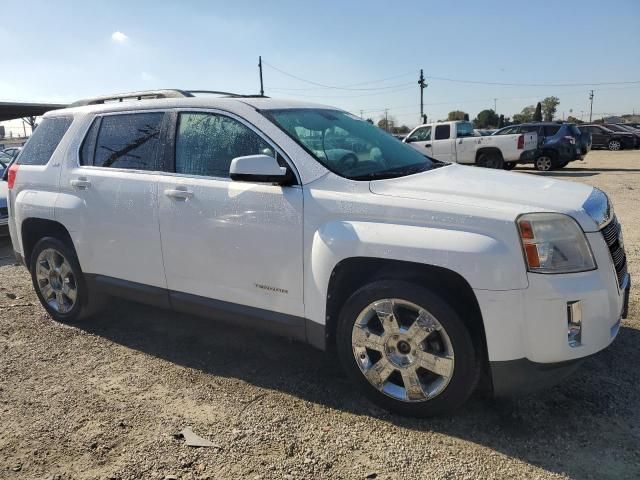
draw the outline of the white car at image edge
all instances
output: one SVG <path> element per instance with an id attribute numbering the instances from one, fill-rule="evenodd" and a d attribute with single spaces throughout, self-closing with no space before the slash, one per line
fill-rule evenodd
<path id="1" fill-rule="evenodd" d="M 216 98 L 176 89 L 86 100 L 47 114 L 8 173 L 10 234 L 16 255 L 29 269 L 37 295 L 52 319 L 64 322 L 86 322 L 109 294 L 233 323 L 269 329 L 337 354 L 348 376 L 374 403 L 405 415 L 423 416 L 449 412 L 462 404 L 481 382 L 501 396 L 564 381 L 585 358 L 611 345 L 626 314 L 630 282 L 620 224 L 605 193 L 583 184 L 441 162 L 426 156 L 357 117 L 333 107 L 258 97 Z"/>

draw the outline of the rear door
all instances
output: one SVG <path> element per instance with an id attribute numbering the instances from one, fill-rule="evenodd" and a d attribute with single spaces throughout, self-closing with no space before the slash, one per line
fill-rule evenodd
<path id="1" fill-rule="evenodd" d="M 455 149 L 455 144 L 451 134 L 453 133 L 451 124 L 447 123 L 445 124 L 441 124 L 435 125 L 432 144 L 432 157 L 438 160 L 448 162 L 456 162 Z"/>
<path id="2" fill-rule="evenodd" d="M 591 126 L 587 127 L 592 135 L 592 146 L 602 146 L 606 145 L 607 141 L 607 136 L 604 130 L 597 126 Z"/>
<path id="3" fill-rule="evenodd" d="M 432 156 L 432 125 L 425 125 L 418 128 L 411 133 L 404 141 L 420 152 L 430 157 Z"/>
<path id="4" fill-rule="evenodd" d="M 161 138 L 165 112 L 143 112 L 106 114 L 95 119 L 89 128 L 79 151 L 73 152 L 67 160 L 69 164 L 61 172 L 60 186 L 62 194 L 56 208 L 56 214 L 69 229 L 74 242 L 83 271 L 90 273 L 141 284 L 166 288 L 160 241 L 157 193 L 158 171 L 163 169 Z"/>

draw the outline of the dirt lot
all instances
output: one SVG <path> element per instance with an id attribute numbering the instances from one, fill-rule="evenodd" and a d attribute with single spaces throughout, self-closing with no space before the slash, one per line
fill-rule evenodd
<path id="1" fill-rule="evenodd" d="M 37 303 L 26 270 L 13 264 L 7 242 L 0 244 L 0 303 L 0 479 L 65 479 L 382 478 L 640 478 L 640 331 L 638 290 L 632 292 L 630 316 L 612 347 L 588 361 L 570 382 L 539 394 L 501 402 L 475 397 L 456 416 L 420 421 L 390 415 L 366 402 L 353 390 L 332 358 L 307 346 L 237 328 L 224 327 L 209 320 L 175 314 L 117 300 L 94 321 L 76 329 L 53 322 Z M 610 193 L 624 227 L 631 274 L 640 279 L 640 151 L 604 152 L 594 151 L 584 161 L 552 175 L 597 186 Z M 187 426 L 216 443 L 217 448 L 192 449 L 172 435 Z"/>

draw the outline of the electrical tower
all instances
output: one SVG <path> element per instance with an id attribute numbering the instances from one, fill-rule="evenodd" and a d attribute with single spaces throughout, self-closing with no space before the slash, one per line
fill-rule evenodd
<path id="1" fill-rule="evenodd" d="M 590 114 L 589 121 L 591 124 L 592 120 L 593 101 L 594 95 L 594 90 L 591 90 L 590 93 L 589 97 L 590 101 Z"/>

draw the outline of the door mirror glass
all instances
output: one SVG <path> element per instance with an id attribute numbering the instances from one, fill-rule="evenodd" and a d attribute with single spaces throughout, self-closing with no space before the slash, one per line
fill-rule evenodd
<path id="1" fill-rule="evenodd" d="M 293 176 L 290 170 L 279 165 L 276 159 L 271 156 L 262 154 L 253 155 L 237 157 L 232 160 L 229 171 L 231 179 L 237 181 L 272 183 L 283 185 L 291 183 Z"/>

